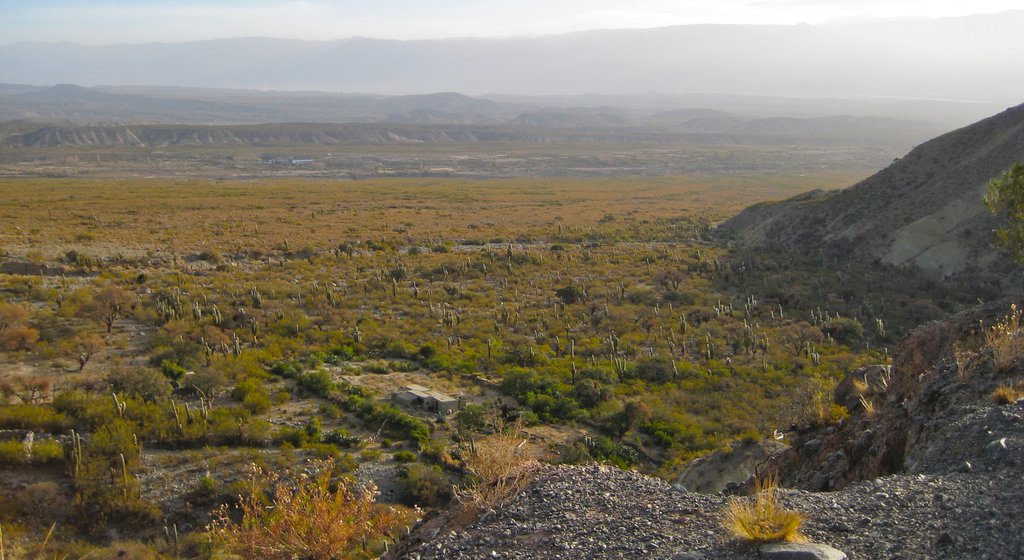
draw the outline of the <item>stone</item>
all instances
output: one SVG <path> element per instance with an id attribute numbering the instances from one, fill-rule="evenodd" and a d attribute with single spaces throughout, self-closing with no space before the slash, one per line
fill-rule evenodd
<path id="1" fill-rule="evenodd" d="M 847 554 L 827 545 L 811 543 L 777 543 L 762 545 L 759 550 L 760 558 L 772 560 L 847 560 Z"/>

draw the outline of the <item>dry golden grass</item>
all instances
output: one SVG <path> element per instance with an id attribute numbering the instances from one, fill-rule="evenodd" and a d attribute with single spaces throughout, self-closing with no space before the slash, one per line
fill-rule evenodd
<path id="1" fill-rule="evenodd" d="M 1022 311 L 1014 303 L 1011 307 L 1010 314 L 989 328 L 985 333 L 985 346 L 991 350 L 995 366 L 1002 371 L 1009 368 L 1024 354 L 1024 332 L 1021 328 L 1021 319 Z"/>
<path id="2" fill-rule="evenodd" d="M 1012 386 L 998 386 L 989 396 L 990 400 L 997 405 L 1006 405 L 1016 403 L 1019 399 L 1024 398 L 1024 388 L 1019 384 Z"/>
<path id="3" fill-rule="evenodd" d="M 807 176 L 643 177 L 617 178 L 528 178 L 477 180 L 396 178 L 349 181 L 306 179 L 275 179 L 227 182 L 209 180 L 131 179 L 0 179 L 0 212 L 6 223 L 0 234 L 0 247 L 17 256 L 40 250 L 47 259 L 74 250 L 94 257 L 118 254 L 133 256 L 150 251 L 158 255 L 220 254 L 226 256 L 245 251 L 271 251 L 288 239 L 295 249 L 308 245 L 324 250 L 345 239 L 388 238 L 432 239 L 508 239 L 525 234 L 552 233 L 557 224 L 584 232 L 607 214 L 653 219 L 678 216 L 720 218 L 736 212 L 754 202 L 796 194 L 824 184 L 843 186 L 847 177 L 815 173 Z"/>
<path id="4" fill-rule="evenodd" d="M 853 389 L 858 396 L 862 396 L 868 393 L 870 389 L 869 383 L 864 379 L 855 379 L 852 384 L 853 385 Z"/>
<path id="5" fill-rule="evenodd" d="M 865 397 L 865 395 L 860 395 L 859 400 L 862 407 L 866 416 L 873 417 L 876 413 L 876 406 L 872 398 Z"/>
<path id="6" fill-rule="evenodd" d="M 210 531 L 222 546 L 245 559 L 290 560 L 296 558 L 315 560 L 338 560 L 363 556 L 368 542 L 388 538 L 391 532 L 411 522 L 411 515 L 396 508 L 375 504 L 375 488 L 356 489 L 351 481 L 343 480 L 334 487 L 330 463 L 324 465 L 316 476 L 303 478 L 296 487 L 291 487 L 272 474 L 264 478 L 260 471 L 254 468 L 252 492 L 240 498 L 241 521 L 234 524 L 226 507 L 218 510 Z M 267 484 L 275 486 L 272 503 L 266 503 L 261 487 Z"/>
<path id="7" fill-rule="evenodd" d="M 769 476 L 756 479 L 755 493 L 752 499 L 743 500 L 733 498 L 728 504 L 724 521 L 725 526 L 736 536 L 744 540 L 754 542 L 767 542 L 800 541 L 804 538 L 798 531 L 805 518 L 804 514 L 783 508 L 778 502 L 776 480 Z"/>

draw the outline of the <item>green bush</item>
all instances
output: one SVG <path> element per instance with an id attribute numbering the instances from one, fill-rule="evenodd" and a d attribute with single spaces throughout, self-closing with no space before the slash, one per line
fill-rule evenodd
<path id="1" fill-rule="evenodd" d="M 415 506 L 436 507 L 445 505 L 452 498 L 452 485 L 444 476 L 440 467 L 416 463 L 412 463 L 402 467 L 397 478 L 399 494 L 399 499 L 404 503 Z"/>
<path id="2" fill-rule="evenodd" d="M 410 451 L 405 450 L 394 453 L 393 457 L 394 461 L 401 463 L 410 463 L 415 461 L 417 457 L 416 453 Z"/>
<path id="3" fill-rule="evenodd" d="M 66 431 L 70 425 L 66 416 L 49 405 L 23 404 L 0 406 L 0 429 L 23 429 L 37 431 L 43 431 L 51 433 L 60 433 Z"/>
<path id="4" fill-rule="evenodd" d="M 186 375 L 187 371 L 185 368 L 174 362 L 166 359 L 162 359 L 160 365 L 161 371 L 167 378 L 176 383 L 181 381 L 182 378 Z"/>
<path id="5" fill-rule="evenodd" d="M 322 370 L 317 370 L 300 375 L 297 380 L 299 386 L 313 394 L 324 398 L 329 397 L 331 392 L 335 390 L 336 386 L 330 373 Z"/>
<path id="6" fill-rule="evenodd" d="M 0 441 L 0 465 L 46 465 L 63 461 L 63 446 L 51 439 L 42 439 L 33 442 L 30 448 L 24 442 L 13 439 Z"/>
<path id="7" fill-rule="evenodd" d="M 271 402 L 270 398 L 266 393 L 257 391 L 246 394 L 242 401 L 242 405 L 250 412 L 254 414 L 261 414 L 267 412 L 271 407 Z"/>

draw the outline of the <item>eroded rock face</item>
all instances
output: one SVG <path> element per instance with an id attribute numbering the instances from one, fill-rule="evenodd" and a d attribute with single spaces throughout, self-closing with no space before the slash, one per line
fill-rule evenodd
<path id="1" fill-rule="evenodd" d="M 1012 376 L 994 366 L 991 353 L 980 352 L 958 366 L 953 349 L 962 338 L 976 335 L 980 325 L 991 325 L 1009 311 L 1008 301 L 976 308 L 945 321 L 926 324 L 913 331 L 900 346 L 892 366 L 872 366 L 851 372 L 837 387 L 833 400 L 850 410 L 851 418 L 836 427 L 807 427 L 790 435 L 791 449 L 781 455 L 778 465 L 784 484 L 816 491 L 841 489 L 852 482 L 903 472 L 943 474 L 968 470 L 1019 469 L 1024 463 L 1024 413 L 1019 406 L 996 407 L 987 397 L 999 384 L 1009 382 Z M 866 402 L 875 410 L 869 414 L 863 406 Z"/>
<path id="2" fill-rule="evenodd" d="M 692 492 L 709 493 L 720 493 L 729 486 L 743 483 L 755 473 L 755 469 L 771 457 L 784 451 L 787 446 L 776 441 L 769 440 L 756 442 L 742 441 L 730 447 L 730 452 L 710 454 L 687 463 L 680 476 L 676 479 L 675 483 Z"/>

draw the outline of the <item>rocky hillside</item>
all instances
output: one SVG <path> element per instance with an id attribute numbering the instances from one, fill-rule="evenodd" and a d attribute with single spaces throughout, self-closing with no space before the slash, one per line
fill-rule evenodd
<path id="1" fill-rule="evenodd" d="M 440 518 L 424 523 L 394 559 L 545 558 L 610 558 L 720 559 L 790 558 L 1013 559 L 1024 557 L 1024 488 L 1019 484 L 1024 470 L 1024 398 L 999 405 L 989 398 L 997 386 L 1023 386 L 1024 358 L 1019 329 L 1001 343 L 983 343 L 978 324 L 995 324 L 1008 309 L 1007 304 L 979 308 L 945 321 L 923 326 L 906 338 L 891 367 L 879 366 L 854 372 L 836 390 L 835 400 L 850 407 L 851 417 L 835 425 L 792 428 L 785 433 L 790 447 L 778 454 L 775 465 L 782 480 L 795 489 L 782 491 L 784 506 L 807 514 L 803 531 L 817 556 L 769 556 L 769 551 L 734 539 L 721 525 L 729 497 L 723 493 L 703 494 L 635 473 L 599 466 L 549 466 L 539 469 L 531 485 L 504 507 L 486 514 L 459 531 Z M 703 464 L 728 472 L 731 453 L 720 453 Z M 749 454 L 736 454 L 739 461 L 749 461 Z"/>
<path id="2" fill-rule="evenodd" d="M 992 247 L 991 231 L 1000 224 L 988 211 L 983 201 L 986 184 L 1015 162 L 1024 161 L 1024 104 L 964 128 L 948 133 L 923 144 L 875 175 L 849 188 L 836 192 L 814 191 L 782 202 L 761 204 L 750 208 L 721 226 L 718 232 L 742 247 L 793 251 L 835 259 L 845 259 L 854 256 L 900 265 L 911 264 L 940 276 L 990 270 L 999 257 Z"/>

